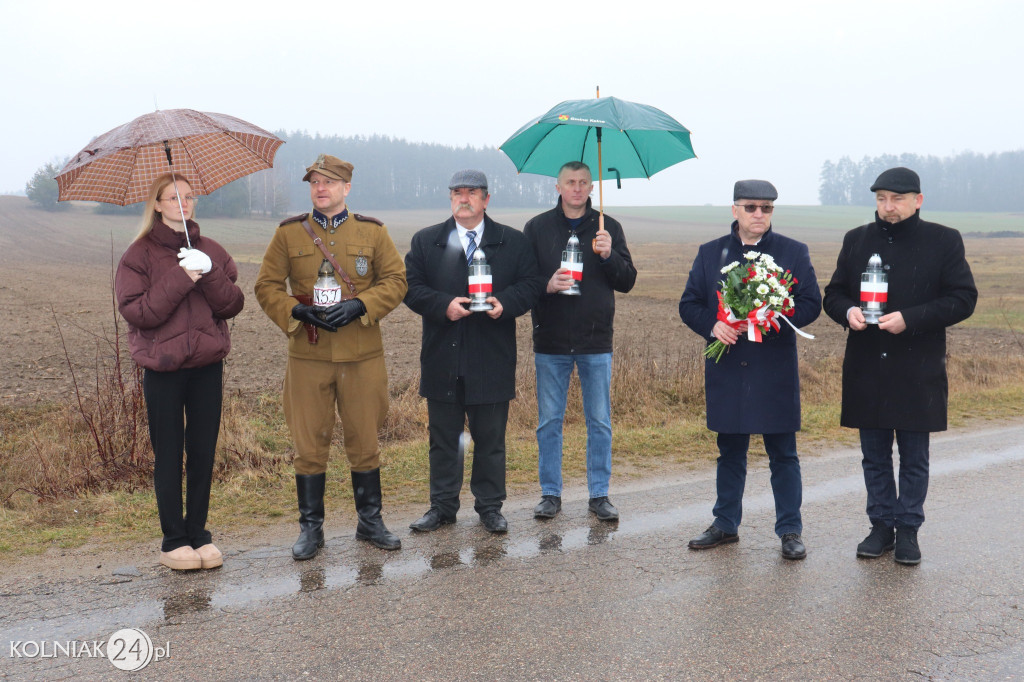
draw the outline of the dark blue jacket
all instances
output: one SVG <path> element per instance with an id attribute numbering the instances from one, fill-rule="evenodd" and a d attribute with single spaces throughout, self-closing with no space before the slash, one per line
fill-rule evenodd
<path id="1" fill-rule="evenodd" d="M 801 425 L 799 380 L 795 332 L 783 321 L 779 332 L 764 333 L 762 343 L 749 342 L 744 334 L 717 363 L 710 359 L 705 361 L 705 382 L 707 425 L 710 430 L 721 433 L 786 433 L 798 431 Z M 779 235 L 771 227 L 756 246 L 743 245 L 737 235 L 737 225 L 734 221 L 730 234 L 700 246 L 679 305 L 680 315 L 684 323 L 709 343 L 714 340 L 712 330 L 717 320 L 718 298 L 723 267 L 734 261 L 744 263 L 743 253 L 754 251 L 771 255 L 779 266 L 792 272 L 797 282 L 792 291 L 795 312 L 789 319 L 798 329 L 812 323 L 821 313 L 821 296 L 807 246 L 801 242 Z"/>
<path id="2" fill-rule="evenodd" d="M 504 314 L 495 321 L 482 311 L 453 322 L 447 318 L 446 311 L 453 297 L 468 296 L 468 267 L 464 251 L 458 237 L 454 218 L 419 231 L 413 237 L 410 250 L 405 259 L 408 288 L 404 303 L 422 317 L 422 331 L 420 396 L 443 402 L 456 402 L 456 379 L 463 376 L 466 405 L 489 404 L 507 401 L 515 397 L 515 374 L 517 355 L 515 318 L 528 312 L 536 302 L 539 292 L 539 279 L 533 250 L 521 232 L 495 222 L 485 215 L 482 249 L 491 268 L 493 296 L 501 302 Z"/>

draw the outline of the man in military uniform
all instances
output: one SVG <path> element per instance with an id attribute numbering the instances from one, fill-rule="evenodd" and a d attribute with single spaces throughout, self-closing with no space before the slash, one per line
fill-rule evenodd
<path id="1" fill-rule="evenodd" d="M 320 155 L 302 179 L 309 182 L 313 211 L 282 221 L 268 247 L 255 286 L 255 294 L 264 311 L 288 336 L 288 359 L 283 392 L 284 413 L 297 450 L 294 461 L 301 533 L 291 552 L 296 560 L 313 558 L 323 545 L 324 495 L 327 464 L 336 412 L 342 419 L 345 451 L 350 465 L 358 522 L 356 537 L 383 549 L 400 549 L 400 540 L 387 529 L 381 517 L 382 502 L 378 434 L 388 408 L 387 380 L 379 321 L 401 303 L 407 289 L 404 264 L 384 225 L 377 219 L 350 213 L 345 202 L 351 187 L 353 165 L 330 155 Z M 313 287 L 323 260 L 333 260 L 345 299 L 327 308 L 312 305 Z"/>

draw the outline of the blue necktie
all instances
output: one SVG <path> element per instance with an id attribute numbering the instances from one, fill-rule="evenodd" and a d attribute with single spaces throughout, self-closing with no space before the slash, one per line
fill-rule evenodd
<path id="1" fill-rule="evenodd" d="M 472 263 L 474 254 L 477 248 L 476 241 L 476 232 L 472 230 L 466 232 L 467 237 L 469 240 L 466 251 L 467 255 L 467 263 Z"/>

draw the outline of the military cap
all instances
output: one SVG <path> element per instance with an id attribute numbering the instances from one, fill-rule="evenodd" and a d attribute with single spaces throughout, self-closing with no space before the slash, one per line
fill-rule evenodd
<path id="1" fill-rule="evenodd" d="M 917 173 L 910 169 L 903 167 L 897 167 L 886 170 L 880 174 L 870 189 L 871 193 L 881 190 L 890 191 L 899 194 L 913 193 L 921 194 L 920 179 Z"/>
<path id="2" fill-rule="evenodd" d="M 743 199 L 766 200 L 774 201 L 778 195 L 776 188 L 768 181 L 752 179 L 737 181 L 734 186 L 734 195 L 733 200 Z"/>
<path id="3" fill-rule="evenodd" d="M 455 172 L 453 175 L 449 184 L 449 190 L 453 190 L 461 188 L 481 189 L 486 192 L 488 188 L 487 179 L 485 175 L 482 171 L 468 169 Z"/>
<path id="4" fill-rule="evenodd" d="M 306 168 L 306 173 L 302 180 L 307 181 L 313 172 L 319 173 L 329 178 L 346 182 L 351 182 L 352 174 L 354 167 L 351 163 L 341 160 L 334 156 L 330 155 L 320 154 L 315 162 L 310 166 Z"/>

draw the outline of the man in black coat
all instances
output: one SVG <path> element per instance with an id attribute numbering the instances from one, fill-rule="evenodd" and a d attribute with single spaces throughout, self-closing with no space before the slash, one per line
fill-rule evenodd
<path id="1" fill-rule="evenodd" d="M 463 480 L 465 445 L 463 430 L 467 420 L 474 447 L 470 486 L 481 521 L 489 532 L 507 532 L 507 523 L 500 510 L 506 495 L 505 433 L 510 399 L 515 397 L 516 339 L 516 317 L 527 313 L 536 302 L 541 288 L 534 252 L 521 232 L 493 221 L 485 212 L 490 198 L 484 173 L 469 169 L 454 173 L 449 186 L 453 216 L 443 223 L 420 230 L 414 236 L 405 260 L 409 290 L 403 301 L 422 318 L 422 334 L 420 395 L 427 399 L 429 426 L 430 509 L 409 527 L 424 533 L 455 522 Z M 480 249 L 491 271 L 490 295 L 485 299 L 493 308 L 475 313 L 467 309 L 469 264 Z"/>
<path id="2" fill-rule="evenodd" d="M 565 164 L 558 173 L 556 187 L 559 197 L 556 207 L 529 220 L 523 230 L 534 249 L 545 289 L 532 313 L 538 408 L 538 468 L 542 499 L 533 512 L 538 518 L 552 518 L 561 510 L 563 424 L 570 378 L 575 365 L 578 374 L 587 428 L 586 459 L 590 511 L 603 521 L 616 521 L 620 516 L 608 497 L 612 460 L 612 437 L 610 399 L 615 291 L 626 293 L 633 288 L 637 275 L 620 223 L 592 208 L 590 198 L 593 184 L 589 166 L 576 161 Z M 582 270 L 574 273 L 562 263 L 562 254 L 572 236 L 576 236 L 581 246 Z M 576 295 L 568 295 L 576 282 Z"/>
<path id="3" fill-rule="evenodd" d="M 978 295 L 959 231 L 920 219 L 919 210 L 923 202 L 918 174 L 902 166 L 884 171 L 870 188 L 877 195 L 875 221 L 847 232 L 832 279 L 825 289 L 824 308 L 829 317 L 849 330 L 843 367 L 841 425 L 859 429 L 871 532 L 857 547 L 858 557 L 875 558 L 895 547 L 894 561 L 914 565 L 922 559 L 916 535 L 924 519 L 923 507 L 929 479 L 929 432 L 947 429 L 946 328 L 972 315 Z M 874 325 L 867 322 L 861 308 L 861 276 L 873 254 L 879 254 L 888 281 L 885 312 Z M 892 450 L 895 435 L 900 461 L 898 493 L 893 471 Z"/>
<path id="4" fill-rule="evenodd" d="M 800 391 L 795 329 L 811 324 L 821 313 L 821 298 L 807 245 L 775 232 L 771 222 L 777 191 L 771 183 L 761 180 L 745 180 L 735 183 L 732 228 L 728 235 L 700 246 L 678 307 L 682 321 L 708 343 L 719 340 L 729 348 L 719 361 L 708 358 L 705 363 L 705 383 L 707 427 L 716 433 L 719 452 L 716 481 L 717 495 L 712 526 L 688 543 L 691 549 L 702 550 L 738 541 L 750 434 L 761 434 L 769 460 L 776 511 L 775 533 L 780 537 L 783 558 L 798 560 L 807 556 L 802 539 L 802 483 L 795 436 L 801 425 Z M 744 254 L 751 252 L 771 256 L 778 266 L 794 275 L 792 327 L 782 322 L 778 330 L 764 334 L 761 342 L 752 342 L 742 333 L 747 325 L 726 322 L 719 315 L 718 293 L 725 269 L 733 262 L 744 263 Z"/>

